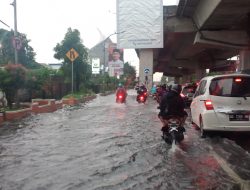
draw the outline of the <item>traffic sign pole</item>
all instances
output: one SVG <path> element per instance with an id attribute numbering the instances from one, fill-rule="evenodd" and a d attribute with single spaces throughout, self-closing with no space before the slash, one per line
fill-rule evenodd
<path id="1" fill-rule="evenodd" d="M 74 79 L 73 72 L 74 70 L 73 65 L 74 61 L 79 55 L 77 51 L 73 48 L 71 48 L 66 54 L 67 57 L 71 60 L 72 66 L 72 83 L 71 81 L 72 85 L 72 89 L 71 90 L 73 95 L 74 90 L 74 86 L 73 79 Z"/>

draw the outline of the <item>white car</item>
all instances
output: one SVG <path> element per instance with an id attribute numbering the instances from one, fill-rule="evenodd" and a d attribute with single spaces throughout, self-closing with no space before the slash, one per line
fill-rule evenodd
<path id="1" fill-rule="evenodd" d="M 200 133 L 201 137 L 205 137 L 206 131 L 250 131 L 250 75 L 246 74 L 227 74 L 225 75 L 209 76 L 202 79 L 199 84 L 194 95 L 193 100 L 190 107 L 191 111 L 192 122 L 197 125 L 200 129 Z"/>

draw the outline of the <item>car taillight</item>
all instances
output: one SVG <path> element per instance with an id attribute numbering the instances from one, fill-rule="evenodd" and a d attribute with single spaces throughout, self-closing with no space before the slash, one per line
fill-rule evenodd
<path id="1" fill-rule="evenodd" d="M 240 78 L 235 78 L 235 82 L 241 82 L 243 80 Z"/>
<path id="2" fill-rule="evenodd" d="M 184 97 L 186 96 L 182 93 L 180 94 L 183 99 Z"/>
<path id="3" fill-rule="evenodd" d="M 214 110 L 213 105 L 211 100 L 206 100 L 204 101 L 206 109 L 209 110 L 213 110 L 213 108 Z"/>
<path id="4" fill-rule="evenodd" d="M 147 94 L 145 91 L 144 95 L 146 96 Z"/>

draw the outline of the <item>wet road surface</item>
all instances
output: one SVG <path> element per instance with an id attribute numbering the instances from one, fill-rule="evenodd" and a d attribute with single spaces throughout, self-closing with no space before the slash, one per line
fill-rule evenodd
<path id="1" fill-rule="evenodd" d="M 172 146 L 165 144 L 161 137 L 161 125 L 157 117 L 158 112 L 156 102 L 150 99 L 145 105 L 136 103 L 134 91 L 129 91 L 128 99 L 126 104 L 116 104 L 114 94 L 103 97 L 99 96 L 94 100 L 86 104 L 72 108 L 65 108 L 52 113 L 35 115 L 18 122 L 5 124 L 0 130 L 0 190 L 131 190 L 157 189 L 162 190 L 204 190 L 209 189 L 223 190 L 227 189 L 234 190 L 250 190 L 250 159 L 249 150 L 239 145 L 235 141 L 223 137 L 199 138 L 198 132 L 187 119 L 185 139 L 180 145 Z"/>

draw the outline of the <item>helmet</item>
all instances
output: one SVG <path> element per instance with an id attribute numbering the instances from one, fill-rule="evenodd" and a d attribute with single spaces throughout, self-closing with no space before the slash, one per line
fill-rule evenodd
<path id="1" fill-rule="evenodd" d="M 120 83 L 117 85 L 120 87 L 122 87 L 122 84 Z"/>
<path id="2" fill-rule="evenodd" d="M 173 86 L 172 84 L 171 90 L 177 92 L 179 95 L 181 93 L 182 87 L 182 86 L 178 84 L 174 84 Z"/>

